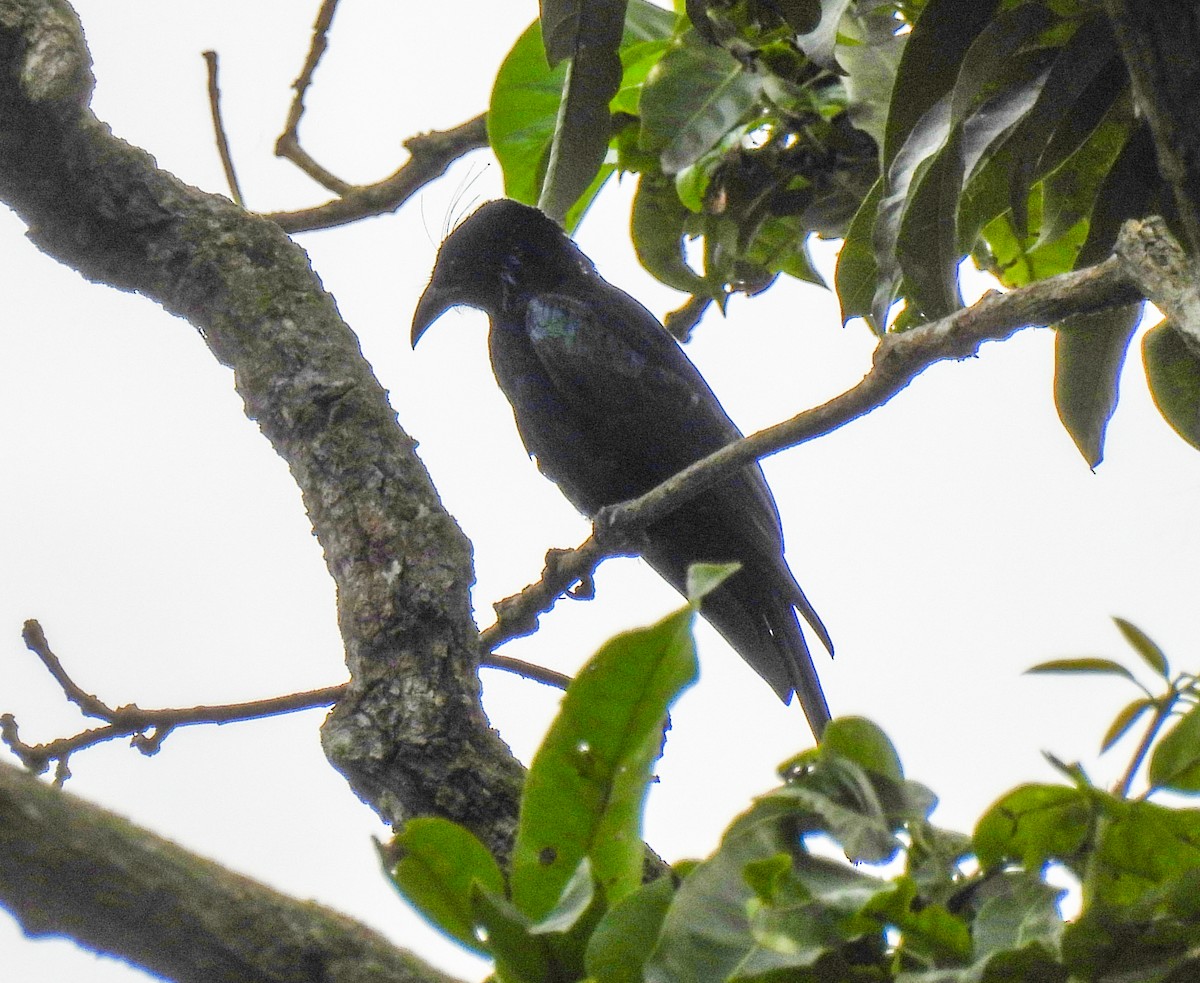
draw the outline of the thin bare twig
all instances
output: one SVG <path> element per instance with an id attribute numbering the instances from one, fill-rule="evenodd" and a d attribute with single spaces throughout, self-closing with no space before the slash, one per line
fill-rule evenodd
<path id="1" fill-rule="evenodd" d="M 556 688 L 565 690 L 571 681 L 571 677 L 553 670 L 523 660 L 492 654 L 481 659 L 481 668 L 492 668 L 514 673 L 533 681 L 542 683 Z"/>
<path id="2" fill-rule="evenodd" d="M 56 782 L 62 784 L 69 775 L 68 759 L 73 753 L 117 738 L 130 737 L 132 745 L 147 756 L 157 753 L 166 737 L 177 727 L 205 724 L 221 724 L 259 719 L 334 704 L 345 694 L 346 684 L 235 704 L 201 705 L 185 708 L 144 709 L 134 704 L 114 708 L 86 691 L 74 681 L 50 646 L 40 623 L 31 619 L 24 623 L 22 636 L 27 648 L 36 655 L 63 691 L 69 701 L 76 704 L 85 715 L 104 721 L 104 725 L 45 743 L 32 745 L 20 739 L 16 719 L 10 714 L 0 715 L 0 741 L 10 748 L 26 768 L 38 774 L 45 772 L 53 761 L 56 765 Z M 512 672 L 537 682 L 563 689 L 569 684 L 571 677 L 525 661 L 505 656 L 491 655 L 482 660 L 481 666 Z"/>
<path id="3" fill-rule="evenodd" d="M 344 196 L 354 191 L 354 186 L 342 180 L 323 167 L 301 147 L 298 134 L 298 127 L 305 110 L 304 100 L 316 69 L 328 46 L 328 35 L 339 0 L 323 0 L 314 25 L 311 44 L 304 64 L 299 75 L 291 86 L 295 93 L 283 130 L 275 145 L 275 155 L 291 161 L 305 173 L 327 189 L 340 196 Z"/>
<path id="4" fill-rule="evenodd" d="M 409 160 L 390 176 L 374 184 L 351 187 L 343 196 L 314 207 L 295 211 L 268 213 L 264 215 L 290 233 L 334 227 L 354 222 L 367 217 L 395 211 L 420 189 L 442 175 L 453 162 L 470 152 L 487 146 L 486 116 L 481 114 L 455 128 L 416 135 L 405 141 L 404 145 L 411 155 Z"/>
<path id="5" fill-rule="evenodd" d="M 218 82 L 218 56 L 215 51 L 209 50 L 202 53 L 207 66 L 209 100 L 217 147 L 233 202 L 239 205 L 244 205 L 242 193 L 236 175 L 231 156 L 229 145 L 220 110 L 220 92 Z"/>
<path id="6" fill-rule="evenodd" d="M 258 719 L 337 703 L 346 690 L 346 684 L 237 704 L 203 705 L 186 708 L 144 709 L 132 704 L 114 708 L 84 690 L 72 679 L 50 647 L 40 624 L 32 619 L 25 623 L 22 635 L 27 647 L 38 656 L 70 701 L 78 705 L 84 714 L 105 721 L 103 726 L 43 744 L 29 746 L 19 738 L 15 718 L 9 713 L 0 718 L 0 740 L 11 748 L 25 766 L 36 773 L 43 773 L 52 761 L 57 762 L 56 780 L 60 782 L 68 776 L 67 760 L 73 752 L 119 737 L 131 737 L 133 746 L 148 755 L 156 753 L 168 734 L 177 727 L 201 724 L 218 724 Z"/>
<path id="7" fill-rule="evenodd" d="M 1007 293 L 991 292 L 975 304 L 930 324 L 885 337 L 876 350 L 871 371 L 854 387 L 825 403 L 733 443 L 695 463 L 638 498 L 604 508 L 594 519 L 593 534 L 575 550 L 551 550 L 541 580 L 495 605 L 497 621 L 480 635 L 488 649 L 536 630 L 539 619 L 572 584 L 588 579 L 603 558 L 625 551 L 630 540 L 639 532 L 720 480 L 759 459 L 827 434 L 885 404 L 937 360 L 970 358 L 987 340 L 1001 340 L 1028 326 L 1053 324 L 1066 316 L 1143 300 L 1120 259 L 1114 256 L 1095 266 L 1056 276 Z"/>

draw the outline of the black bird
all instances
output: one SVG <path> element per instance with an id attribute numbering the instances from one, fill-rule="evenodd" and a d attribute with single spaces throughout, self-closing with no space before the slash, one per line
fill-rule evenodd
<path id="1" fill-rule="evenodd" d="M 603 507 L 639 496 L 685 467 L 742 436 L 699 373 L 655 317 L 632 297 L 602 279 L 591 262 L 553 221 L 537 210 L 507 199 L 484 204 L 442 243 L 431 279 L 416 308 L 412 331 L 413 346 L 440 314 L 456 304 L 480 308 L 490 316 L 489 352 L 497 381 L 512 405 L 518 430 L 528 452 L 577 509 L 592 518 Z M 815 735 L 820 736 L 830 715 L 796 612 L 800 612 L 832 655 L 829 635 L 784 561 L 780 517 L 760 467 L 753 465 L 696 497 L 645 530 L 641 555 L 671 584 L 682 592 L 689 563 L 740 561 L 742 568 L 704 601 L 701 612 L 786 704 L 795 690 Z"/>

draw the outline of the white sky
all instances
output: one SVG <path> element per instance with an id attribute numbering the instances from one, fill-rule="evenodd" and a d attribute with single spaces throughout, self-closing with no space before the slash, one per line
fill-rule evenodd
<path id="1" fill-rule="evenodd" d="M 941 795 L 940 823 L 965 830 L 993 798 L 1019 781 L 1053 779 L 1041 751 L 1090 764 L 1107 721 L 1133 694 L 1114 683 L 1022 678 L 1030 663 L 1070 654 L 1128 655 L 1107 616 L 1120 613 L 1153 635 L 1178 665 L 1196 669 L 1199 457 L 1171 433 L 1150 404 L 1138 358 L 1128 366 L 1104 465 L 1092 475 L 1059 425 L 1051 400 L 1051 334 L 1031 330 L 966 362 L 937 366 L 869 419 L 765 462 L 784 520 L 792 566 L 836 638 L 838 661 L 819 665 L 833 712 L 869 715 L 894 738 L 909 772 Z M 9 476 L 0 485 L 0 711 L 14 711 L 29 742 L 72 734 L 81 723 L 20 641 L 21 622 L 36 616 L 77 681 L 109 702 L 153 706 L 238 701 L 334 683 L 345 678 L 330 581 L 289 473 L 243 414 L 228 371 L 216 365 L 194 330 L 143 299 L 93 285 L 34 251 L 15 216 L 0 212 L 0 251 L 6 284 L 0 448 Z M 499 195 L 497 168 L 477 153 L 396 215 L 299 238 L 380 376 L 447 504 L 475 542 L 480 623 L 490 623 L 490 603 L 536 578 L 545 548 L 577 545 L 588 527 L 526 458 L 487 363 L 484 318 L 472 312 L 447 315 L 413 354 L 407 328 L 445 226 L 473 198 Z M 237 870 L 357 916 L 449 971 L 480 979 L 485 970 L 414 918 L 379 876 L 370 839 L 384 830 L 320 755 L 320 710 L 260 723 L 178 731 L 152 759 L 117 744 L 76 756 L 70 788 Z M 215 192 L 225 190 L 209 127 L 202 50 L 220 52 L 226 122 L 247 201 L 260 210 L 304 207 L 328 196 L 272 152 L 318 4 L 88 0 L 77 4 L 96 60 L 96 113 L 183 179 Z M 480 111 L 502 54 L 537 12 L 534 2 L 414 4 L 343 0 L 301 133 L 308 150 L 345 180 L 379 180 L 403 160 L 402 139 L 421 130 L 450 127 Z M 680 703 L 647 818 L 647 840 L 670 858 L 709 853 L 726 822 L 773 782 L 773 768 L 809 740 L 799 708 L 786 709 L 708 628 L 701 628 L 702 680 Z M 734 300 L 727 321 L 710 313 L 689 351 L 743 430 L 764 427 L 850 387 L 867 369 L 873 340 L 860 324 L 841 329 L 832 297 L 814 288 L 781 284 L 759 298 Z M 611 632 L 658 618 L 679 601 L 639 560 L 604 565 L 594 603 L 561 602 L 538 636 L 511 644 L 505 652 L 571 672 Z M 20 983 L 114 983 L 147 977 L 62 942 L 30 942 L 0 913 L 0 965 Z M 638 270 L 627 242 L 629 185 L 605 195 L 578 236 L 604 274 L 662 314 L 680 300 Z M 558 701 L 553 690 L 489 671 L 486 704 L 502 734 L 526 760 Z M 1120 757 L 1093 768 L 1102 779 L 1120 771 Z"/>

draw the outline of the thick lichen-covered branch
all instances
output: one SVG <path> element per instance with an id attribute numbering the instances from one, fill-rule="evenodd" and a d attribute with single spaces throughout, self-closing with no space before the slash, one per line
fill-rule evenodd
<path id="1" fill-rule="evenodd" d="M 35 936 L 67 935 L 95 951 L 118 954 L 148 971 L 182 983 L 368 983 L 454 983 L 449 978 L 360 923 L 315 903 L 298 901 L 189 852 L 116 815 L 45 784 L 11 766 L 0 764 L 0 902 L 11 911 L 27 934 Z"/>
<path id="2" fill-rule="evenodd" d="M 288 464 L 299 487 L 338 590 L 338 611 L 352 683 L 323 730 L 326 751 L 358 793 L 390 822 L 419 814 L 439 814 L 465 823 L 502 854 L 507 848 L 516 814 L 521 769 L 487 723 L 479 704 L 478 643 L 467 596 L 473 576 L 469 544 L 445 510 L 350 331 L 297 245 L 269 220 L 248 214 L 225 199 L 187 186 L 156 167 L 150 155 L 115 138 L 88 110 L 92 75 L 76 17 L 67 4 L 53 0 L 0 1 L 0 198 L 23 218 L 37 247 L 93 280 L 143 294 L 197 326 L 215 358 L 230 368 L 246 412 Z"/>

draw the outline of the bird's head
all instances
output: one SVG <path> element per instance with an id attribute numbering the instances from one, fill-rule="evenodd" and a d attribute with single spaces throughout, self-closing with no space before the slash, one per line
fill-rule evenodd
<path id="1" fill-rule="evenodd" d="M 461 305 L 479 308 L 495 317 L 515 298 L 540 290 L 552 289 L 573 275 L 594 270 L 590 262 L 553 221 L 537 209 L 506 199 L 485 203 L 456 228 L 441 245 L 429 284 L 417 304 L 412 327 L 412 342 L 414 346 L 429 326 L 449 308 Z"/>

